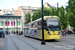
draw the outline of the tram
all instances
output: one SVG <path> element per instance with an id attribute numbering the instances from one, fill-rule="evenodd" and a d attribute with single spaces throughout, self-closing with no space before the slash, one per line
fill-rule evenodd
<path id="1" fill-rule="evenodd" d="M 59 17 L 55 16 L 44 16 L 44 20 L 43 24 L 44 28 L 44 40 L 51 40 L 60 39 L 60 33 L 61 35 L 60 26 Z M 25 24 L 26 27 L 24 31 L 24 36 L 26 36 L 27 38 L 27 36 L 39 39 L 42 39 L 42 18 L 40 18 L 27 24 Z"/>

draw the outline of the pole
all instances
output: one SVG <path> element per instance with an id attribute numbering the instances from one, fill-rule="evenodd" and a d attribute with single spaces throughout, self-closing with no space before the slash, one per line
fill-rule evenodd
<path id="1" fill-rule="evenodd" d="M 19 23 L 18 19 L 17 22 L 17 32 L 19 32 L 19 27 L 18 29 Z M 18 33 L 18 35 L 19 35 L 19 34 Z"/>
<path id="2" fill-rule="evenodd" d="M 17 30 L 17 18 L 15 22 L 15 35 Z M 16 18 L 16 17 L 15 17 Z"/>
<path id="3" fill-rule="evenodd" d="M 34 21 L 35 19 L 35 11 L 34 13 Z"/>
<path id="4" fill-rule="evenodd" d="M 57 15 L 59 18 L 59 12 L 58 5 L 59 5 L 57 1 Z"/>
<path id="5" fill-rule="evenodd" d="M 2 21 L 2 25 L 4 25 L 4 33 L 5 31 L 5 21 Z"/>
<path id="6" fill-rule="evenodd" d="M 44 31 L 43 20 L 43 0 L 42 1 L 42 40 L 41 44 L 44 45 L 45 45 L 44 36 Z"/>
<path id="7" fill-rule="evenodd" d="M 7 36 L 8 34 L 8 20 L 7 22 Z"/>
<path id="8" fill-rule="evenodd" d="M 27 1 L 27 14 L 28 12 L 28 0 Z"/>
<path id="9" fill-rule="evenodd" d="M 13 20 L 12 22 L 12 34 L 13 32 Z"/>
<path id="10" fill-rule="evenodd" d="M 22 34 L 23 32 L 23 20 L 21 18 L 22 22 Z"/>
<path id="11" fill-rule="evenodd" d="M 15 33 L 15 20 L 14 22 L 14 35 Z"/>

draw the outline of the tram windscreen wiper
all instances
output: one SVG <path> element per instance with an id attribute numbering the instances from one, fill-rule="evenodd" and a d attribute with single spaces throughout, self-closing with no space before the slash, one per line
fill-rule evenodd
<path id="1" fill-rule="evenodd" d="M 59 25 L 55 25 L 49 24 L 48 26 L 48 30 L 51 31 L 58 31 L 59 29 Z"/>
<path id="2" fill-rule="evenodd" d="M 54 25 L 50 24 L 49 25 L 50 28 L 54 27 Z"/>

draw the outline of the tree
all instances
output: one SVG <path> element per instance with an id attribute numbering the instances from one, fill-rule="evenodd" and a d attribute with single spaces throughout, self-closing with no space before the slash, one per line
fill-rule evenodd
<path id="1" fill-rule="evenodd" d="M 59 8 L 59 12 L 60 24 L 62 29 L 67 28 L 68 23 L 66 22 L 68 22 L 66 13 L 65 12 L 65 8 L 63 6 Z"/>
<path id="2" fill-rule="evenodd" d="M 67 28 L 68 22 L 68 17 L 66 16 L 68 16 L 65 11 L 65 8 L 63 6 L 59 8 L 59 14 L 60 24 L 62 29 Z M 45 6 L 43 9 L 44 13 L 43 11 L 44 16 L 52 16 L 50 15 L 54 16 L 57 16 L 57 9 L 54 7 L 46 8 Z M 32 21 L 36 20 L 42 17 L 42 10 L 40 8 L 39 10 L 34 12 L 32 16 Z M 29 23 L 31 18 L 31 14 L 28 12 L 29 13 L 25 14 L 26 18 L 25 16 L 26 22 L 24 23 Z"/>
<path id="3" fill-rule="evenodd" d="M 68 5 L 66 8 L 68 19 L 70 26 L 74 27 L 75 29 L 75 21 L 74 23 L 75 19 L 75 0 L 69 0 Z"/>
<path id="4" fill-rule="evenodd" d="M 48 8 L 44 7 L 43 8 L 44 13 L 43 11 L 44 16 L 57 15 L 57 9 L 53 7 Z M 32 16 L 32 21 L 33 21 L 42 17 L 42 9 L 37 10 L 39 11 L 34 12 L 34 14 Z"/>
<path id="5" fill-rule="evenodd" d="M 25 14 L 25 21 L 26 19 L 25 24 L 31 22 L 31 16 L 30 12 L 26 13 Z"/>
<path id="6" fill-rule="evenodd" d="M 32 16 L 32 21 L 36 20 L 38 17 L 38 12 L 36 10 Z"/>

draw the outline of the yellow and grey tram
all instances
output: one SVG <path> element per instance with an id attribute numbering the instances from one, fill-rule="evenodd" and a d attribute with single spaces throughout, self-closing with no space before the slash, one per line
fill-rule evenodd
<path id="1" fill-rule="evenodd" d="M 56 39 L 60 39 L 60 33 L 61 35 L 60 29 L 60 25 L 59 18 L 56 16 L 44 16 L 44 23 L 43 21 L 44 29 L 44 40 L 49 40 L 53 39 L 51 40 Z M 42 18 L 40 18 L 36 20 L 27 24 L 25 24 L 26 27 L 24 32 L 24 36 L 27 36 L 39 39 L 42 39 Z"/>

